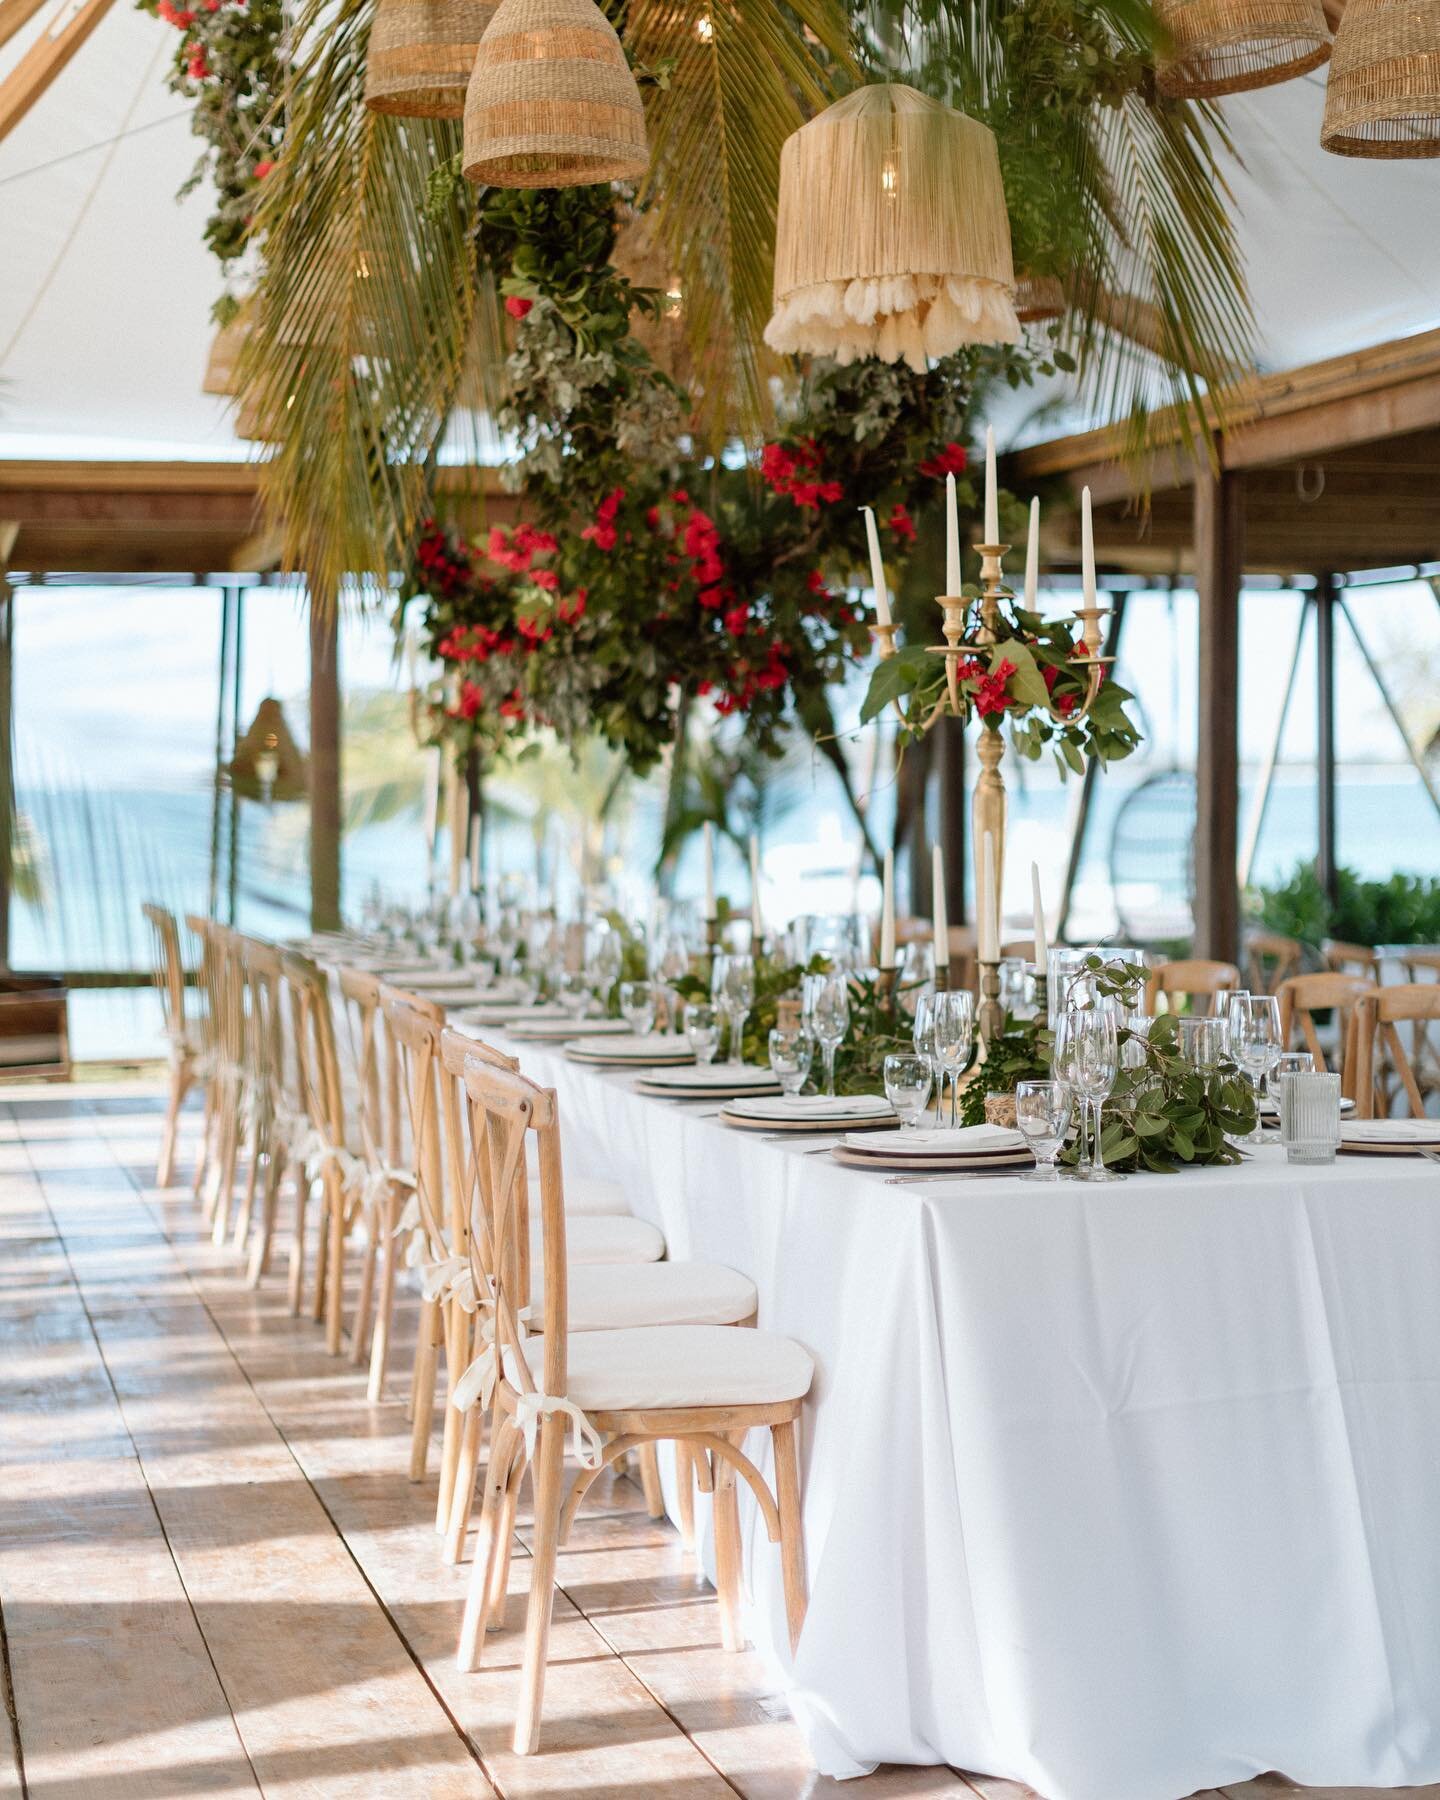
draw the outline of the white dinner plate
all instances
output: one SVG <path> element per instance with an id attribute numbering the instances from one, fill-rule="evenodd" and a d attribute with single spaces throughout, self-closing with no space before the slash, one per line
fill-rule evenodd
<path id="1" fill-rule="evenodd" d="M 1260 1118 L 1279 1119 L 1279 1109 L 1275 1102 L 1267 1096 L 1260 1099 L 1258 1109 Z M 1343 1096 L 1340 1101 L 1340 1110 L 1342 1117 L 1353 1114 L 1357 1103 L 1352 1099 Z"/>
<path id="2" fill-rule="evenodd" d="M 981 1173 L 992 1172 L 1001 1175 L 1034 1167 L 1034 1158 L 1028 1149 L 987 1155 L 943 1154 L 919 1155 L 882 1150 L 870 1151 L 848 1141 L 836 1146 L 829 1152 L 834 1161 L 847 1167 L 878 1170 L 934 1171 L 957 1173 Z"/>
<path id="3" fill-rule="evenodd" d="M 883 1136 L 868 1135 L 852 1144 L 847 1135 L 846 1146 L 868 1155 L 893 1155 L 921 1159 L 939 1157 L 972 1161 L 1021 1154 L 1028 1158 L 1032 1155 L 1022 1133 L 1012 1128 L 983 1124 L 969 1127 L 907 1130 L 898 1129 Z"/>
<path id="4" fill-rule="evenodd" d="M 1423 1149 L 1440 1150 L 1440 1120 L 1424 1119 L 1401 1119 L 1397 1120 L 1351 1120 L 1342 1124 L 1339 1149 L 1350 1154 L 1416 1155 Z"/>
<path id="5" fill-rule="evenodd" d="M 692 1072 L 687 1066 L 642 1078 L 635 1083 L 635 1092 L 674 1100 L 703 1098 L 730 1099 L 760 1091 L 779 1092 L 779 1087 L 772 1075 L 768 1091 L 742 1076 L 739 1080 L 719 1078 L 702 1083 L 683 1083 L 673 1078 Z"/>
<path id="6" fill-rule="evenodd" d="M 509 1021 L 509 1034 L 522 1041 L 559 1042 L 602 1036 L 615 1036 L 627 1033 L 629 1028 L 625 1020 L 597 1019 L 583 1020 L 542 1018 L 532 1019 L 526 1015 L 512 1015 Z"/>
<path id="7" fill-rule="evenodd" d="M 646 1036 L 621 1036 L 607 1037 L 591 1046 L 580 1044 L 567 1045 L 563 1052 L 570 1060 L 598 1065 L 672 1066 L 693 1063 L 693 1052 L 686 1046 L 672 1050 L 665 1049 L 667 1039 L 659 1033 Z"/>

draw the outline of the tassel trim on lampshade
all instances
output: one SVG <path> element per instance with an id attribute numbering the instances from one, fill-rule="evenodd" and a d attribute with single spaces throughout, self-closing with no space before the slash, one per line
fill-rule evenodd
<path id="1" fill-rule="evenodd" d="M 782 152 L 773 313 L 764 338 L 780 354 L 820 353 L 846 364 L 864 356 L 905 363 L 917 370 L 969 343 L 1014 343 L 1019 337 L 1009 228 L 994 136 L 985 126 L 901 84 L 878 84 L 859 89 L 790 136 Z"/>

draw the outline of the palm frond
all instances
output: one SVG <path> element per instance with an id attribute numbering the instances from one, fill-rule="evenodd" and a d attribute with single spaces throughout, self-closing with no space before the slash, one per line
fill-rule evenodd
<path id="1" fill-rule="evenodd" d="M 652 160 L 644 191 L 681 284 L 686 335 L 703 395 L 702 411 L 719 437 L 738 428 L 742 436 L 757 436 L 770 420 L 769 378 L 775 366 L 761 339 L 770 313 L 780 151 L 785 139 L 854 77 L 850 25 L 844 0 L 798 0 L 783 9 L 769 0 L 635 0 L 624 34 L 632 53 L 646 68 L 668 70 L 666 84 L 652 94 L 646 111 Z"/>
<path id="2" fill-rule="evenodd" d="M 350 577 L 385 583 L 426 502 L 428 461 L 452 405 L 475 328 L 476 288 L 470 261 L 467 196 L 455 194 L 446 206 L 425 205 L 430 177 L 459 150 L 456 123 L 388 118 L 368 110 L 362 101 L 371 8 L 360 0 L 310 0 L 299 23 L 294 98 L 283 154 L 266 182 L 256 230 L 266 259 L 256 304 L 256 324 L 239 365 L 242 395 L 277 448 L 262 472 L 262 498 L 271 523 L 280 532 L 286 568 L 304 571 L 317 603 L 329 604 Z"/>

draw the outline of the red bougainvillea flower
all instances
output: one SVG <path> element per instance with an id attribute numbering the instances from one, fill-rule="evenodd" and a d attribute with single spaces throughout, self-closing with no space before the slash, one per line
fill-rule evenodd
<path id="1" fill-rule="evenodd" d="M 823 597 L 828 597 L 828 590 L 824 574 L 819 568 L 811 570 L 807 578 L 807 587 L 812 594 Z"/>
<path id="2" fill-rule="evenodd" d="M 980 677 L 976 693 L 976 710 L 983 717 L 1003 713 L 1009 703 L 1007 684 L 1017 669 L 1008 659 L 1004 659 L 992 673 Z"/>
<path id="3" fill-rule="evenodd" d="M 1071 692 L 1060 696 L 1055 705 L 1056 712 L 1063 717 L 1067 717 L 1073 712 L 1078 698 L 1075 693 Z"/>
<path id="4" fill-rule="evenodd" d="M 584 527 L 581 533 L 582 538 L 593 542 L 598 549 L 607 552 L 613 549 L 618 539 L 618 533 L 613 525 L 605 524 L 592 524 Z"/>
<path id="5" fill-rule="evenodd" d="M 262 180 L 271 173 L 275 165 L 273 160 L 267 159 L 256 162 L 252 172 L 256 180 Z"/>
<path id="6" fill-rule="evenodd" d="M 1052 694 L 1060 673 L 1059 669 L 1053 665 L 1047 664 L 1042 666 L 1042 675 L 1048 692 Z"/>
<path id="7" fill-rule="evenodd" d="M 460 691 L 457 711 L 458 716 L 466 720 L 473 720 L 483 708 L 483 697 L 480 689 L 468 679 L 462 682 Z"/>
<path id="8" fill-rule="evenodd" d="M 889 530 L 898 538 L 910 543 L 916 540 L 916 527 L 904 503 L 897 502 L 893 505 L 887 524 Z"/>
<path id="9" fill-rule="evenodd" d="M 191 53 L 187 66 L 187 74 L 191 80 L 202 81 L 208 78 L 211 73 L 204 47 L 198 46 Z"/>
<path id="10" fill-rule="evenodd" d="M 521 320 L 525 318 L 533 308 L 534 302 L 528 298 L 513 295 L 506 297 L 504 303 L 505 309 L 508 315 L 514 319 Z"/>
<path id="11" fill-rule="evenodd" d="M 532 578 L 536 585 L 547 591 L 554 591 L 558 589 L 559 583 L 559 575 L 552 569 L 540 569 L 533 572 Z"/>
<path id="12" fill-rule="evenodd" d="M 967 466 L 968 456 L 965 447 L 951 440 L 933 456 L 919 463 L 918 472 L 924 476 L 942 479 L 949 474 L 961 474 Z"/>
<path id="13" fill-rule="evenodd" d="M 723 619 L 724 626 L 728 634 L 737 638 L 745 636 L 750 620 L 749 608 L 744 604 L 740 604 L 725 612 Z"/>
<path id="14" fill-rule="evenodd" d="M 560 599 L 557 608 L 557 616 L 563 622 L 569 624 L 577 622 L 584 616 L 587 598 L 587 589 L 582 587 L 577 589 L 572 599 Z"/>
<path id="15" fill-rule="evenodd" d="M 510 695 L 500 703 L 499 710 L 501 717 L 513 721 L 519 721 L 525 719 L 525 711 L 520 689 L 516 687 Z"/>

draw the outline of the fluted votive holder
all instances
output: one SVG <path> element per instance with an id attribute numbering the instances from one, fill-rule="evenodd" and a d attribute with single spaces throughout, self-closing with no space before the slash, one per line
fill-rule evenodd
<path id="1" fill-rule="evenodd" d="M 1289 1163 L 1314 1165 L 1334 1162 L 1340 1138 L 1341 1095 L 1339 1073 L 1289 1073 L 1281 1079 L 1279 1101 L 1282 1139 Z"/>

